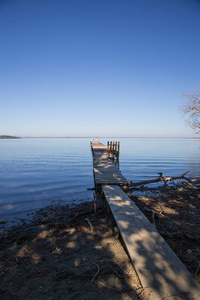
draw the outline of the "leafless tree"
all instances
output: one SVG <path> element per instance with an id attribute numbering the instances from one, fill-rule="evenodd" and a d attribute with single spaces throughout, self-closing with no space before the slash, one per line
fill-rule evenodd
<path id="1" fill-rule="evenodd" d="M 200 132 L 200 87 L 197 87 L 193 92 L 189 94 L 185 94 L 185 92 L 183 95 L 187 100 L 185 104 L 183 105 L 182 110 L 184 114 L 187 118 L 187 122 L 188 124 L 195 132 L 199 134 Z"/>

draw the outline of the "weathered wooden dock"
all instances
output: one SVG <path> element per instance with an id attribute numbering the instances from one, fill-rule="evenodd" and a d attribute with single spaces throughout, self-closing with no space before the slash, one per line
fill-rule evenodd
<path id="1" fill-rule="evenodd" d="M 114 165 L 107 153 L 107 147 L 99 142 L 91 142 L 91 146 L 93 155 L 94 177 L 96 187 L 101 187 L 107 201 L 114 217 L 132 262 L 136 270 L 142 286 L 148 291 L 150 300 L 165 300 L 163 299 L 178 300 L 182 299 L 189 300 L 196 300 L 200 299 L 200 286 L 186 268 L 155 228 L 148 220 L 138 208 L 122 190 L 119 185 L 126 185 L 127 181 L 118 169 Z"/>
<path id="2" fill-rule="evenodd" d="M 125 185 L 128 183 L 127 182 L 126 178 L 122 175 L 120 170 L 114 165 L 112 161 L 108 155 L 107 146 L 106 146 L 99 142 L 91 142 L 91 146 L 93 155 L 93 167 L 94 175 L 95 187 L 97 188 L 102 185 L 106 184 L 117 185 Z"/>

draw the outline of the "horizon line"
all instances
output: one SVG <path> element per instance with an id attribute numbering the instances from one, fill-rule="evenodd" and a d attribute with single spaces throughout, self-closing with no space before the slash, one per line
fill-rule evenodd
<path id="1" fill-rule="evenodd" d="M 93 137 L 89 136 L 18 136 L 16 137 L 25 138 L 64 138 L 86 138 L 90 139 L 95 138 L 93 139 L 100 138 L 98 139 L 105 138 L 159 138 L 179 138 L 177 139 L 184 138 L 190 138 L 194 139 L 196 138 L 200 138 L 200 136 L 181 136 L 174 136 L 176 137 L 170 136 L 91 136 Z"/>

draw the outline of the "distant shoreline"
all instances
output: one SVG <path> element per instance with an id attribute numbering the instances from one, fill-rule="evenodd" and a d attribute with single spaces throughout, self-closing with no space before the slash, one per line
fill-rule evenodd
<path id="1" fill-rule="evenodd" d="M 20 137 L 11 136 L 7 135 L 2 135 L 1 134 L 0 139 L 20 139 Z"/>
<path id="2" fill-rule="evenodd" d="M 18 137 L 12 136 L 0 135 L 0 139 L 78 139 L 76 138 L 83 139 L 90 139 L 92 138 L 88 136 L 84 137 L 74 136 L 75 137 L 70 136 L 62 137 L 63 136 L 58 137 L 50 136 L 24 136 Z M 200 136 L 192 137 L 119 137 L 107 137 L 101 136 L 100 139 L 137 139 L 195 139 L 200 139 Z M 94 138 L 96 138 L 95 136 Z"/>

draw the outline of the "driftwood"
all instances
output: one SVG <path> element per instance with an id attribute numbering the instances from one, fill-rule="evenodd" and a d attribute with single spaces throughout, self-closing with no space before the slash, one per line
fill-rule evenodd
<path id="1" fill-rule="evenodd" d="M 128 182 L 128 185 L 130 189 L 133 187 L 139 186 L 147 184 L 155 183 L 160 182 L 164 182 L 164 184 L 165 184 L 170 181 L 178 179 L 182 179 L 186 180 L 191 183 L 192 181 L 188 178 L 184 176 L 190 171 L 188 171 L 183 174 L 179 176 L 173 177 L 174 176 L 167 177 L 163 176 L 163 173 L 158 173 L 160 176 L 159 177 L 155 179 L 142 181 L 133 183 L 132 181 Z"/>
<path id="2" fill-rule="evenodd" d="M 89 219 L 87 218 L 84 219 L 88 222 L 91 232 L 92 230 L 93 232 L 93 227 Z"/>

